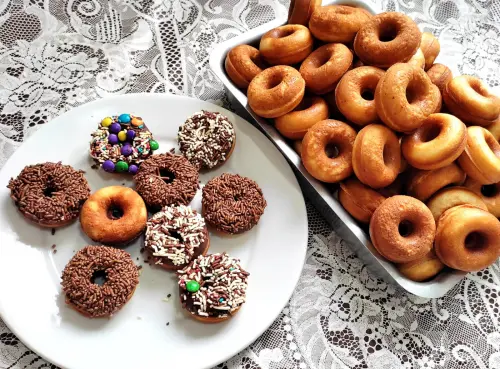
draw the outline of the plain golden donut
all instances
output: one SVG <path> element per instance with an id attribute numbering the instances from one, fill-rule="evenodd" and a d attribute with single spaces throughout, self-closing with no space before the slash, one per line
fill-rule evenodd
<path id="1" fill-rule="evenodd" d="M 436 276 L 440 271 L 444 269 L 445 265 L 438 259 L 433 249 L 423 257 L 416 260 L 410 262 L 397 265 L 397 267 L 401 274 L 402 274 L 409 279 L 414 281 L 421 282 L 426 281 Z"/>
<path id="2" fill-rule="evenodd" d="M 485 128 L 492 134 L 494 138 L 498 141 L 500 140 L 500 116 L 495 122 L 490 125 L 489 125 Z"/>
<path id="3" fill-rule="evenodd" d="M 411 18 L 404 14 L 396 12 L 387 12 L 376 15 L 363 24 L 356 36 L 354 42 L 354 49 L 357 56 L 366 64 L 383 68 L 387 68 L 396 63 L 405 62 L 409 61 L 417 51 L 419 47 L 421 39 L 421 33 L 416 24 Z"/>
<path id="4" fill-rule="evenodd" d="M 253 111 L 258 115 L 267 118 L 275 118 L 283 115 L 293 110 L 301 101 L 305 92 L 305 81 L 297 70 L 288 66 L 276 66 L 267 69 L 257 75 L 251 82 L 247 92 L 248 102 Z"/>
<path id="5" fill-rule="evenodd" d="M 335 90 L 335 95 L 336 105 L 342 114 L 351 122 L 363 126 L 378 121 L 378 117 L 375 105 L 374 96 L 376 87 L 380 79 L 383 75 L 384 71 L 376 67 L 364 66 L 349 71 L 342 77 Z"/>
<path id="6" fill-rule="evenodd" d="M 352 161 L 353 169 L 358 179 L 363 183 L 375 189 L 386 187 L 394 181 L 400 172 L 401 162 L 401 152 L 399 140 L 395 134 L 385 126 L 377 124 L 370 124 L 361 129 L 355 139 L 352 156 Z"/>
<path id="7" fill-rule="evenodd" d="M 461 205 L 447 210 L 439 219 L 437 226 L 435 241 L 435 250 L 437 255 L 443 263 L 452 268 L 463 271 L 468 272 L 478 271 L 487 267 L 494 263 L 500 254 L 500 222 L 496 217 L 489 213 L 476 207 L 468 205 Z"/>
<path id="8" fill-rule="evenodd" d="M 248 45 L 239 45 L 230 50 L 227 55 L 225 61 L 225 68 L 228 75 L 232 82 L 238 87 L 245 90 L 248 86 L 251 80 L 265 68 L 258 49 Z"/>
<path id="9" fill-rule="evenodd" d="M 339 200 L 342 205 L 349 214 L 358 221 L 365 223 L 369 223 L 372 215 L 377 208 L 385 199 L 385 197 L 372 189 L 364 185 L 357 179 L 352 178 L 340 183 Z"/>
<path id="10" fill-rule="evenodd" d="M 290 3 L 288 17 L 288 24 L 298 24 L 302 25 L 307 26 L 310 18 L 314 10 L 321 5 L 322 0 L 291 0 Z"/>
<path id="11" fill-rule="evenodd" d="M 282 116 L 275 119 L 275 127 L 284 137 L 291 139 L 299 139 L 303 138 L 309 128 L 313 126 L 316 123 L 323 120 L 328 119 L 329 115 L 328 105 L 324 99 L 318 96 L 314 96 L 310 97 L 305 97 L 299 105 L 292 111 Z"/>
<path id="12" fill-rule="evenodd" d="M 426 201 L 438 191 L 443 188 L 450 185 L 456 185 L 460 186 L 464 183 L 466 175 L 460 167 L 454 163 L 448 165 L 448 166 L 433 170 L 428 171 L 422 170 L 415 170 L 415 172 L 411 174 L 407 186 L 407 191 L 408 195 L 412 196 L 422 201 Z"/>
<path id="13" fill-rule="evenodd" d="M 488 210 L 487 206 L 480 196 L 469 189 L 464 187 L 452 187 L 450 188 L 445 188 L 437 192 L 427 203 L 427 205 L 431 211 L 435 220 L 437 222 L 440 216 L 447 210 L 453 207 L 466 204 L 474 206 L 486 211 Z M 467 180 L 465 185 L 467 187 Z"/>
<path id="14" fill-rule="evenodd" d="M 425 119 L 421 127 L 416 130 L 410 135 L 403 137 L 401 147 L 403 155 L 410 165 L 419 169 L 430 170 L 440 168 L 448 165 L 455 161 L 463 152 L 467 141 L 467 128 L 463 122 L 457 118 L 448 114 L 439 113 L 431 115 Z"/>
<path id="15" fill-rule="evenodd" d="M 407 63 L 417 67 L 420 68 L 424 69 L 425 65 L 425 57 L 420 47 Z"/>
<path id="16" fill-rule="evenodd" d="M 353 58 L 351 51 L 344 44 L 328 44 L 320 47 L 314 51 L 305 59 L 300 68 L 300 72 L 306 83 L 306 87 L 311 91 L 317 94 L 323 94 L 335 90 L 336 84 L 345 73 L 351 66 Z"/>
<path id="17" fill-rule="evenodd" d="M 329 119 L 317 123 L 309 129 L 302 141 L 302 152 L 301 154 L 302 162 L 307 171 L 315 178 L 323 182 L 332 183 L 338 182 L 350 176 L 353 172 L 352 165 L 352 151 L 356 134 L 355 130 L 345 123 L 338 121 Z"/>
<path id="18" fill-rule="evenodd" d="M 487 185 L 483 185 L 476 181 L 470 177 L 468 177 L 465 182 L 464 186 L 465 186 L 476 194 L 481 197 L 482 201 L 486 204 L 487 210 L 496 217 L 500 219 L 500 182 L 492 184 Z"/>
<path id="19" fill-rule="evenodd" d="M 366 10 L 350 6 L 336 5 L 317 7 L 312 14 L 309 23 L 309 28 L 314 36 L 318 39 L 325 42 L 332 42 L 349 43 L 353 41 L 357 33 L 364 23 L 370 20 L 371 16 Z"/>
<path id="20" fill-rule="evenodd" d="M 290 24 L 275 28 L 265 33 L 261 39 L 259 49 L 262 56 L 270 65 L 291 65 L 302 62 L 311 52 L 313 48 L 313 38 L 308 28 L 304 26 L 296 24 Z"/>
<path id="21" fill-rule="evenodd" d="M 423 122 L 428 116 L 436 111 L 441 102 L 441 95 L 438 88 L 431 81 L 423 69 L 412 66 L 406 63 L 398 63 L 389 68 L 379 81 L 375 93 L 375 103 L 377 112 L 381 120 L 388 126 L 394 130 L 400 132 L 411 132 L 421 126 Z"/>
<path id="22" fill-rule="evenodd" d="M 500 145 L 489 131 L 479 126 L 468 127 L 467 143 L 464 151 L 458 160 L 460 165 L 467 175 L 482 184 L 491 184 L 500 182 Z"/>
<path id="23" fill-rule="evenodd" d="M 435 222 L 429 209 L 421 201 L 408 196 L 398 195 L 386 199 L 375 211 L 371 218 L 369 231 L 373 246 L 384 257 L 390 261 L 397 263 L 405 263 L 420 259 L 431 251 L 435 233 Z"/>
<path id="24" fill-rule="evenodd" d="M 425 61 L 425 70 L 427 70 L 432 66 L 440 51 L 440 44 L 438 39 L 431 33 L 427 32 L 423 32 L 421 38 L 420 49 L 423 53 Z"/>
<path id="25" fill-rule="evenodd" d="M 488 126 L 498 119 L 500 114 L 500 98 L 490 92 L 486 84 L 481 80 L 476 77 L 466 75 L 462 75 L 454 78 L 447 84 L 443 91 L 443 99 L 449 111 L 465 122 L 473 125 Z"/>
<path id="26" fill-rule="evenodd" d="M 431 66 L 427 71 L 427 75 L 428 75 L 432 83 L 436 85 L 439 89 L 442 94 L 446 85 L 452 80 L 453 76 L 451 70 L 446 66 L 442 64 L 436 63 Z"/>

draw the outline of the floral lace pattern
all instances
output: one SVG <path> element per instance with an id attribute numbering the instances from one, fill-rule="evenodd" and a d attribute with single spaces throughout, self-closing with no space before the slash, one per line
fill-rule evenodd
<path id="1" fill-rule="evenodd" d="M 68 109 L 100 97 L 135 92 L 147 92 L 184 94 L 228 106 L 228 100 L 222 85 L 207 66 L 210 50 L 218 43 L 287 12 L 288 0 L 23 0 L 2 0 L 0 4 L 0 167 L 22 142 L 40 126 Z M 358 259 L 309 204 L 310 235 L 307 261 L 297 288 L 288 305 L 264 335 L 248 348 L 217 368 L 361 368 L 491 368 L 500 368 L 500 267 L 498 263 L 484 271 L 470 274 L 443 298 L 430 300 L 416 297 L 377 278 Z M 500 90 L 500 2 L 488 0 L 367 0 L 375 3 L 382 9 L 405 12 L 418 22 L 421 29 L 432 32 L 439 37 L 443 52 L 437 60 L 451 67 L 455 74 L 472 74 L 483 78 L 498 94 Z M 55 368 L 25 347 L 0 320 L 0 367 L 17 369 Z"/>

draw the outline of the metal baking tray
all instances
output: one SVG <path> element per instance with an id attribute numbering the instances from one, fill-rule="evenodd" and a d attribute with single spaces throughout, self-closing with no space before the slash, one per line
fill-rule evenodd
<path id="1" fill-rule="evenodd" d="M 386 281 L 400 286 L 409 292 L 422 297 L 431 298 L 437 298 L 444 295 L 464 277 L 465 273 L 447 269 L 431 280 L 426 282 L 415 282 L 402 275 L 393 264 L 382 257 L 374 248 L 366 231 L 346 212 L 337 199 L 336 191 L 330 185 L 322 183 L 312 177 L 302 165 L 300 157 L 289 144 L 269 122 L 255 114 L 249 106 L 246 95 L 231 82 L 224 69 L 224 62 L 227 52 L 235 46 L 242 44 L 258 45 L 261 36 L 268 31 L 286 23 L 287 17 L 283 15 L 275 20 L 258 27 L 222 43 L 215 47 L 210 56 L 210 67 L 223 83 L 228 96 L 233 107 L 237 112 L 255 124 L 277 147 L 287 159 L 295 173 L 305 195 L 322 214 L 335 231 L 350 245 L 353 250 L 371 271 Z M 379 13 L 379 9 L 370 3 L 361 1 L 337 1 L 324 1 L 323 5 L 340 4 L 363 7 L 373 14 Z"/>

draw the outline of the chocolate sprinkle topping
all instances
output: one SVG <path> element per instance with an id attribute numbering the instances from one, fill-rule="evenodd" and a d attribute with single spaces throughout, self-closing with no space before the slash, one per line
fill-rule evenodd
<path id="1" fill-rule="evenodd" d="M 138 269 L 127 252 L 110 247 L 102 246 L 86 246 L 85 248 L 77 252 L 66 266 L 62 275 L 62 288 L 66 295 L 66 302 L 74 306 L 77 310 L 90 317 L 98 317 L 111 316 L 126 304 L 130 298 L 139 282 L 139 276 Z M 105 272 L 106 280 L 102 286 L 93 283 L 92 279 L 95 272 Z"/>
<path id="2" fill-rule="evenodd" d="M 257 224 L 267 205 L 263 195 L 262 191 L 255 181 L 237 174 L 225 173 L 209 181 L 203 189 L 202 198 L 202 205 L 206 222 L 222 232 L 233 234 L 245 232 Z"/>
<path id="3" fill-rule="evenodd" d="M 68 165 L 63 165 L 59 163 L 46 163 L 27 166 L 21 172 L 16 179 L 11 179 L 7 187 L 11 190 L 11 197 L 20 211 L 27 218 L 36 223 L 48 226 L 68 222 L 78 217 L 81 207 L 90 195 L 90 189 L 87 181 L 83 175 L 82 171 L 78 171 Z"/>

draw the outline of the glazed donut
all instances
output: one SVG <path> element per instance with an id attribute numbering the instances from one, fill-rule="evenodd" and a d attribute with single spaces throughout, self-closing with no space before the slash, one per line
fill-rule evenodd
<path id="1" fill-rule="evenodd" d="M 427 75 L 428 75 L 432 83 L 436 85 L 439 89 L 442 94 L 443 91 L 448 82 L 452 80 L 453 76 L 451 70 L 446 66 L 442 64 L 433 64 L 427 71 Z"/>
<path id="2" fill-rule="evenodd" d="M 289 7 L 288 20 L 288 24 L 299 24 L 307 26 L 310 18 L 313 12 L 316 8 L 321 6 L 322 0 L 291 0 Z"/>
<path id="3" fill-rule="evenodd" d="M 411 18 L 404 14 L 396 12 L 387 12 L 376 15 L 366 22 L 365 21 L 354 39 L 354 50 L 357 56 L 366 64 L 383 68 L 387 68 L 396 63 L 405 62 L 409 61 L 417 51 L 419 47 L 421 39 L 421 33 L 416 24 Z"/>
<path id="4" fill-rule="evenodd" d="M 400 172 L 401 162 L 401 152 L 399 140 L 395 134 L 385 126 L 376 124 L 370 124 L 361 129 L 355 139 L 352 156 L 352 163 L 354 172 L 359 180 L 366 185 L 376 189 L 386 187 L 394 181 Z"/>
<path id="5" fill-rule="evenodd" d="M 445 266 L 438 258 L 433 250 L 432 250 L 422 258 L 406 263 L 401 264 L 397 265 L 399 272 L 409 279 L 414 281 L 421 282 L 428 280 L 436 276 L 440 271 L 444 269 Z"/>
<path id="6" fill-rule="evenodd" d="M 205 323 L 216 323 L 224 321 L 235 315 L 246 301 L 246 294 L 249 273 L 241 267 L 239 259 L 233 258 L 224 253 L 197 257 L 189 266 L 177 272 L 180 298 L 181 305 L 193 318 Z"/>
<path id="7" fill-rule="evenodd" d="M 337 5 L 330 5 L 316 8 L 312 14 L 309 23 L 309 28 L 312 34 L 319 40 L 326 42 L 349 43 L 353 41 L 361 26 L 371 19 L 370 13 L 363 9 L 349 6 Z"/>
<path id="8" fill-rule="evenodd" d="M 467 128 L 463 122 L 454 116 L 447 114 L 438 113 L 432 114 L 424 120 L 423 125 L 410 135 L 403 137 L 401 146 L 403 155 L 410 165 L 416 168 L 426 170 L 437 169 L 448 165 L 455 161 L 464 151 L 467 140 Z"/>
<path id="9" fill-rule="evenodd" d="M 75 254 L 63 270 L 61 283 L 62 289 L 65 294 L 65 300 L 68 305 L 81 314 L 90 318 L 111 317 L 131 299 L 139 282 L 139 276 L 138 269 L 127 252 L 116 248 L 101 246 L 86 246 Z M 97 283 L 105 279 L 102 285 Z"/>
<path id="10" fill-rule="evenodd" d="M 435 250 L 437 255 L 443 263 L 452 268 L 463 271 L 468 272 L 478 271 L 485 268 L 494 263 L 500 254 L 500 222 L 496 217 L 485 211 L 470 205 L 460 205 L 447 210 L 439 219 L 437 226 L 435 242 Z"/>
<path id="11" fill-rule="evenodd" d="M 431 33 L 427 32 L 423 32 L 421 37 L 420 50 L 423 52 L 425 63 L 424 67 L 426 71 L 432 66 L 440 51 L 440 44 L 438 39 Z"/>
<path id="12" fill-rule="evenodd" d="M 344 44 L 328 44 L 320 47 L 314 51 L 305 59 L 300 68 L 300 72 L 306 83 L 306 87 L 311 91 L 317 94 L 324 94 L 335 89 L 336 84 L 345 73 L 351 66 L 353 58 L 351 51 Z"/>
<path id="13" fill-rule="evenodd" d="M 412 65 L 416 67 L 424 69 L 425 65 L 425 58 L 424 54 L 420 48 L 416 50 L 416 52 L 407 63 Z"/>
<path id="14" fill-rule="evenodd" d="M 238 87 L 242 89 L 246 89 L 253 78 L 262 71 L 265 67 L 258 49 L 248 45 L 238 45 L 229 51 L 225 60 L 225 69 L 232 82 Z"/>
<path id="15" fill-rule="evenodd" d="M 467 175 L 482 184 L 491 184 L 500 182 L 500 145 L 489 131 L 479 126 L 473 126 L 467 128 L 467 143 L 464 151 L 458 159 L 460 165 Z"/>
<path id="16" fill-rule="evenodd" d="M 495 140 L 500 141 L 500 116 L 495 122 L 490 125 L 489 125 L 485 128 L 492 134 L 495 139 Z"/>
<path id="17" fill-rule="evenodd" d="M 364 66 L 349 71 L 342 77 L 335 90 L 335 96 L 336 104 L 341 113 L 351 122 L 362 126 L 378 121 L 378 117 L 375 105 L 374 96 L 376 87 L 380 79 L 383 75 L 384 71 L 376 67 Z"/>
<path id="18" fill-rule="evenodd" d="M 466 204 L 474 206 L 486 211 L 488 210 L 487 206 L 480 196 L 468 189 L 463 187 L 452 187 L 450 188 L 445 188 L 436 193 L 427 203 L 427 205 L 431 211 L 436 222 L 437 222 L 440 216 L 447 210 L 453 207 Z"/>
<path id="19" fill-rule="evenodd" d="M 486 185 L 482 185 L 469 176 L 465 182 L 464 186 L 472 191 L 479 196 L 486 206 L 483 210 L 487 210 L 496 217 L 500 219 L 500 182 L 492 184 Z"/>
<path id="20" fill-rule="evenodd" d="M 412 196 L 422 201 L 426 201 L 439 190 L 450 185 L 456 185 L 460 186 L 464 183 L 466 175 L 460 167 L 454 163 L 441 168 L 428 171 L 422 170 L 417 170 L 411 175 L 407 185 L 407 191 L 408 195 Z"/>
<path id="21" fill-rule="evenodd" d="M 443 91 L 443 98 L 447 108 L 455 115 L 466 123 L 473 125 L 487 126 L 493 123 L 500 115 L 500 98 L 490 93 L 486 84 L 481 80 L 476 77 L 466 75 L 462 75 L 454 78 L 447 84 Z"/>
<path id="22" fill-rule="evenodd" d="M 305 81 L 296 69 L 288 66 L 276 66 L 267 69 L 260 73 L 251 81 L 247 92 L 248 102 L 253 111 L 257 114 L 265 118 L 275 118 L 283 115 L 293 110 L 301 101 L 305 92 Z"/>
<path id="23" fill-rule="evenodd" d="M 365 223 L 369 223 L 374 212 L 386 198 L 372 189 L 364 185 L 356 179 L 349 179 L 340 183 L 339 200 L 342 205 L 349 214 L 358 221 Z"/>
<path id="24" fill-rule="evenodd" d="M 146 226 L 147 216 L 147 210 L 144 202 L 137 192 L 128 187 L 120 186 L 110 186 L 101 189 L 92 194 L 82 207 L 80 218 L 81 227 L 85 234 L 94 241 L 111 246 L 123 246 L 133 241 L 142 233 Z"/>
<path id="25" fill-rule="evenodd" d="M 291 139 L 300 139 L 304 137 L 308 129 L 318 122 L 327 119 L 329 115 L 328 105 L 324 99 L 318 96 L 314 96 L 310 97 L 305 97 L 299 105 L 292 111 L 282 116 L 275 119 L 275 127 L 284 137 Z"/>
<path id="26" fill-rule="evenodd" d="M 352 152 L 354 143 L 356 136 L 356 131 L 345 123 L 339 121 L 328 119 L 319 122 L 309 129 L 302 141 L 302 162 L 307 171 L 315 178 L 323 182 L 332 183 L 338 182 L 350 176 L 353 172 L 352 165 Z"/>
<path id="27" fill-rule="evenodd" d="M 382 256 L 390 261 L 397 263 L 407 263 L 422 258 L 431 250 L 435 234 L 436 226 L 430 210 L 420 201 L 414 198 L 407 196 L 398 195 L 386 199 L 375 211 L 370 222 L 370 236 L 374 247 Z"/>
<path id="28" fill-rule="evenodd" d="M 21 214 L 28 220 L 42 227 L 57 228 L 70 224 L 78 217 L 81 207 L 90 195 L 90 189 L 82 171 L 78 171 L 68 165 L 63 165 L 59 163 L 46 163 L 26 166 L 16 178 L 12 178 L 7 186 L 10 190 L 10 196 Z"/>
<path id="29" fill-rule="evenodd" d="M 262 56 L 270 65 L 291 65 L 302 62 L 311 52 L 313 48 L 313 39 L 311 33 L 307 27 L 297 24 L 290 24 L 275 28 L 265 33 L 261 39 L 259 49 Z"/>
<path id="30" fill-rule="evenodd" d="M 394 130 L 400 132 L 410 132 L 420 127 L 422 123 L 430 114 L 435 112 L 441 103 L 441 95 L 438 88 L 432 83 L 423 69 L 412 66 L 406 63 L 398 63 L 389 68 L 381 78 L 376 88 L 375 95 L 375 102 L 377 113 L 381 120 L 388 126 Z"/>

